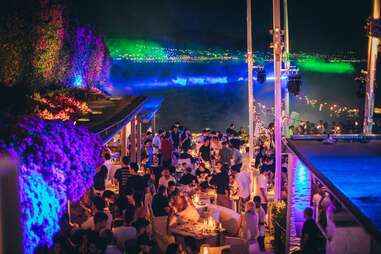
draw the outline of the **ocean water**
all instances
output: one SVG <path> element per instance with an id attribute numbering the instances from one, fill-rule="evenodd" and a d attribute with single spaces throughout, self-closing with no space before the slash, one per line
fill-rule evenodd
<path id="1" fill-rule="evenodd" d="M 159 127 L 167 128 L 176 121 L 180 121 L 183 125 L 188 127 L 193 131 L 198 131 L 206 127 L 218 130 L 224 130 L 230 123 L 234 123 L 238 127 L 246 127 L 248 123 L 248 113 L 247 100 L 248 94 L 246 77 L 247 73 L 246 65 L 242 63 L 181 64 L 175 63 L 127 63 L 118 61 L 113 63 L 112 75 L 113 85 L 109 92 L 116 95 L 142 95 L 163 97 L 164 101 L 158 115 L 157 123 Z M 363 101 L 356 96 L 358 85 L 354 80 L 354 74 L 334 74 L 302 72 L 302 79 L 301 96 L 306 96 L 311 99 L 317 99 L 319 103 L 328 103 L 351 107 L 361 107 Z M 315 122 L 321 119 L 329 122 L 336 121 L 346 121 L 345 117 L 339 117 L 326 110 L 319 111 L 319 106 L 308 105 L 305 101 L 298 99 L 291 95 L 290 100 L 290 110 L 300 113 L 300 119 Z M 265 122 L 270 122 L 273 118 L 271 107 L 273 106 L 273 95 L 272 66 L 268 65 L 266 69 L 268 79 L 264 84 L 254 83 L 254 96 L 256 100 L 266 106 L 266 110 L 258 110 Z M 286 81 L 283 81 L 283 86 L 286 86 Z"/>

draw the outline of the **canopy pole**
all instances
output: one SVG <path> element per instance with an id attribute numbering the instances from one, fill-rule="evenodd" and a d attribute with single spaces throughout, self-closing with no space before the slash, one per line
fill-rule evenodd
<path id="1" fill-rule="evenodd" d="M 378 48 L 380 44 L 380 39 L 374 36 L 373 35 L 371 30 L 369 34 L 368 45 L 368 53 L 367 68 L 366 89 L 365 104 L 364 108 L 363 131 L 364 134 L 372 134 L 372 131 L 374 123 L 373 119 L 374 111 L 374 106 L 375 94 L 374 92 L 376 80 L 376 71 L 378 52 Z M 372 21 L 380 18 L 380 0 L 373 0 L 373 6 Z"/>
<path id="2" fill-rule="evenodd" d="M 280 0 L 273 0 L 273 44 L 274 66 L 274 93 L 275 115 L 274 123 L 275 131 L 275 184 L 275 200 L 277 201 L 281 200 L 281 163 L 282 165 L 281 156 L 282 145 L 281 141 L 282 137 L 281 127 L 282 129 L 281 109 L 282 105 L 281 104 L 281 74 L 282 52 L 281 30 L 280 17 Z"/>

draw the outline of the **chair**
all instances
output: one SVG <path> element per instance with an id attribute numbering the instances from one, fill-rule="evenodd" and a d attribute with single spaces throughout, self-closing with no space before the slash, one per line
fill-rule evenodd
<path id="1" fill-rule="evenodd" d="M 221 254 L 226 250 L 230 250 L 231 246 L 229 245 L 223 245 L 225 246 L 211 247 L 209 246 L 204 248 L 206 248 L 206 250 L 200 249 L 200 254 Z M 230 252 L 233 253 L 242 253 L 240 252 Z"/>
<path id="2" fill-rule="evenodd" d="M 169 234 L 167 228 L 167 224 L 168 216 L 163 216 L 159 217 L 154 217 L 152 218 L 152 222 L 153 234 L 157 242 L 159 248 L 162 253 L 165 253 L 166 250 L 168 245 L 175 242 L 175 240 L 173 236 Z"/>
<path id="3" fill-rule="evenodd" d="M 230 253 L 251 254 L 253 254 L 249 252 L 249 246 L 248 241 L 239 237 L 234 237 L 228 236 L 226 237 L 225 238 L 225 242 L 226 244 L 231 246 L 230 251 Z"/>
<path id="4" fill-rule="evenodd" d="M 209 205 L 207 209 L 208 211 L 208 215 L 214 218 L 215 220 L 220 222 L 229 235 L 231 235 L 235 236 L 239 230 L 240 218 L 240 214 L 239 214 L 233 210 L 228 208 L 216 205 Z"/>

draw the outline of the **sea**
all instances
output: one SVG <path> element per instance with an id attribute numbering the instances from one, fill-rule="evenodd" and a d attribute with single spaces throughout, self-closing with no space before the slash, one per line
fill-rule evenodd
<path id="1" fill-rule="evenodd" d="M 161 128 L 167 128 L 177 121 L 194 131 L 199 131 L 207 127 L 216 130 L 225 130 L 229 124 L 233 123 L 238 127 L 248 127 L 248 110 L 247 65 L 243 62 L 180 63 L 140 63 L 114 60 L 111 74 L 112 86 L 107 89 L 112 95 L 139 95 L 160 97 L 164 99 L 157 117 L 157 125 Z M 343 74 L 301 71 L 302 81 L 300 96 L 290 95 L 290 112 L 296 112 L 300 120 L 315 122 L 323 120 L 329 123 L 333 121 L 355 121 L 354 117 L 343 113 L 334 113 L 335 109 L 331 110 L 332 106 L 336 105 L 336 108 L 362 108 L 363 101 L 357 94 L 359 84 L 354 80 L 355 74 Z M 254 87 L 253 92 L 257 107 L 257 112 L 263 121 L 268 124 L 273 121 L 274 88 L 272 63 L 265 66 L 267 81 L 261 84 L 254 80 Z M 282 80 L 283 89 L 287 86 L 287 78 L 285 75 Z"/>

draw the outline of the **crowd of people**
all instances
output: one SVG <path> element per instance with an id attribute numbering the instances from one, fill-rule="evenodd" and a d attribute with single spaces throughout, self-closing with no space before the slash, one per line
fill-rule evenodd
<path id="1" fill-rule="evenodd" d="M 349 122 L 346 123 L 342 122 L 338 122 L 334 121 L 329 124 L 327 121 L 320 120 L 316 123 L 308 121 L 300 121 L 298 125 L 289 127 L 289 131 L 291 135 L 298 135 L 329 134 L 340 134 L 345 133 L 349 134 L 354 133 L 352 134 L 360 133 L 361 129 L 359 121 Z"/>
<path id="2" fill-rule="evenodd" d="M 195 191 L 206 192 L 213 191 L 216 197 L 210 201 L 216 205 L 237 212 L 240 216 L 237 234 L 243 237 L 250 242 L 255 242 L 259 252 L 265 250 L 264 240 L 265 236 L 268 190 L 274 170 L 274 160 L 272 144 L 268 148 L 265 143 L 259 143 L 256 155 L 258 162 L 255 166 L 260 168 L 261 173 L 257 180 L 257 195 L 253 195 L 252 182 L 249 165 L 244 165 L 244 155 L 247 151 L 246 145 L 233 124 L 228 127 L 225 132 L 221 132 L 204 129 L 200 135 L 194 135 L 187 129 L 177 123 L 168 130 L 161 129 L 154 133 L 147 131 L 142 141 L 141 158 L 141 163 L 131 161 L 130 155 L 122 156 L 120 168 L 113 170 L 113 156 L 111 151 L 105 151 L 104 156 L 105 161 L 94 177 L 94 186 L 77 204 L 71 204 L 69 224 L 62 226 L 61 233 L 57 235 L 53 253 L 104 253 L 108 254 L 119 253 L 198 253 L 199 243 L 193 239 L 187 239 L 183 242 L 167 241 L 163 248 L 162 239 L 155 234 L 155 218 L 166 218 L 165 222 L 167 227 L 179 221 L 196 221 L 200 219 L 200 213 L 195 207 L 189 194 Z"/>
<path id="3" fill-rule="evenodd" d="M 142 140 L 139 163 L 131 160 L 131 153 L 116 159 L 112 151 L 107 149 L 104 153 L 104 164 L 98 169 L 94 179 L 94 185 L 78 203 L 71 205 L 68 225 L 61 225 L 61 233 L 57 235 L 52 253 L 104 253 L 108 254 L 131 253 L 147 254 L 152 253 L 198 253 L 200 245 L 197 240 L 187 236 L 182 242 L 174 241 L 170 233 L 164 237 L 169 231 L 157 233 L 159 227 L 168 229 L 173 224 L 189 221 L 198 221 L 202 215 L 192 199 L 193 193 L 215 193 L 210 203 L 237 213 L 239 217 L 237 229 L 229 233 L 246 240 L 251 249 L 249 253 L 259 253 L 266 250 L 265 241 L 267 225 L 268 203 L 272 201 L 271 193 L 274 185 L 275 164 L 274 147 L 274 127 L 270 124 L 267 128 L 262 127 L 256 132 L 254 165 L 250 164 L 252 160 L 248 159 L 248 150 L 244 132 L 236 130 L 233 123 L 224 132 L 214 131 L 207 128 L 199 134 L 192 134 L 190 130 L 177 123 L 167 130 L 161 129 L 154 133 L 148 130 Z M 311 244 L 312 234 L 317 235 L 315 228 L 315 219 L 329 232 L 332 231 L 332 200 L 321 185 L 315 183 L 312 210 L 306 209 L 306 222 L 304 227 L 301 245 L 302 249 L 315 248 Z M 282 199 L 287 201 L 287 155 L 282 160 Z M 259 175 L 253 176 L 252 169 L 258 169 Z M 115 161 L 119 161 L 119 167 L 115 169 Z"/>

